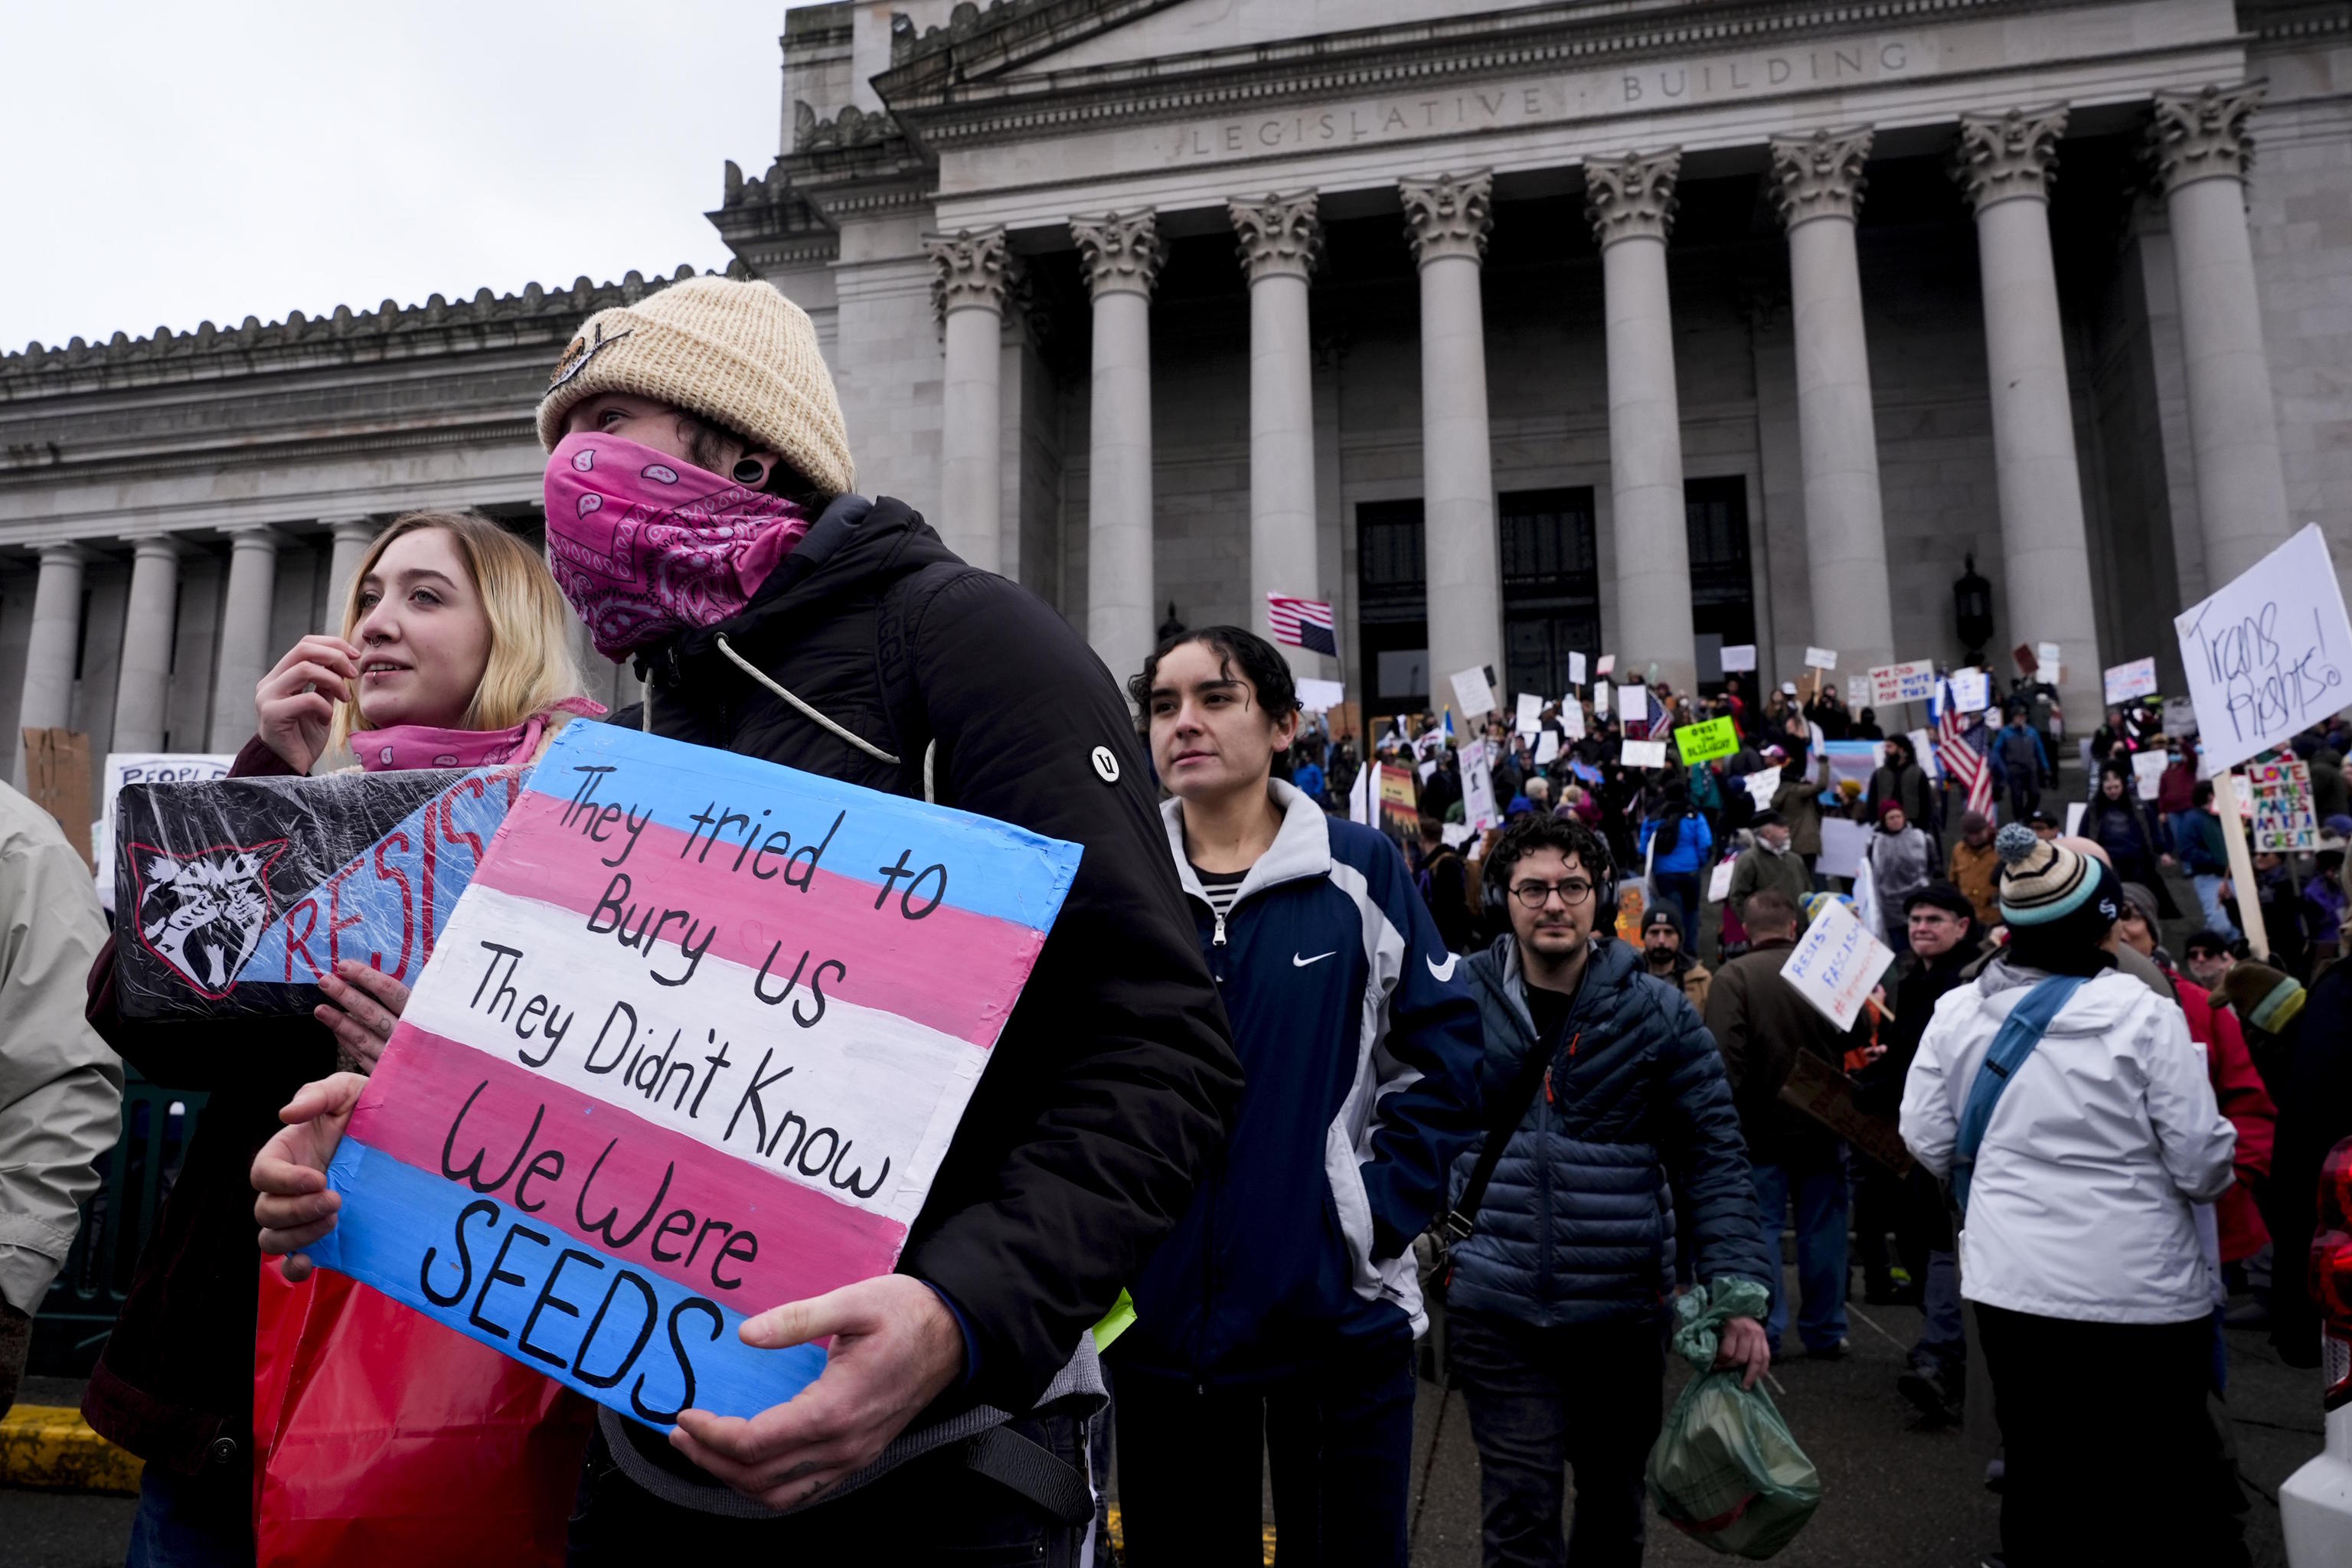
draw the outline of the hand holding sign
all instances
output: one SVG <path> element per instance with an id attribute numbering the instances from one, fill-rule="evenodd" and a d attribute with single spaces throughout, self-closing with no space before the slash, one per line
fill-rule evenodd
<path id="1" fill-rule="evenodd" d="M 2352 633 L 2337 579 L 2319 527 L 2315 522 L 2213 595 L 2175 618 L 2208 773 L 2228 769 L 2288 739 L 2311 723 L 2346 705 L 2347 668 L 2352 668 Z"/>

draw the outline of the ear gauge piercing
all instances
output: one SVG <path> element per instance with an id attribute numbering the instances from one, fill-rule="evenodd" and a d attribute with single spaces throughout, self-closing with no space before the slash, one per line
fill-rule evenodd
<path id="1" fill-rule="evenodd" d="M 767 475 L 764 466 L 756 460 L 748 458 L 736 462 L 730 475 L 737 483 L 749 486 L 762 482 Z"/>

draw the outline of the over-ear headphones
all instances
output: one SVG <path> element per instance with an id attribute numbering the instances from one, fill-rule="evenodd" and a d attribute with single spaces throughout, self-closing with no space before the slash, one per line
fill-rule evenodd
<path id="1" fill-rule="evenodd" d="M 1590 848 L 1580 846 L 1576 850 L 1579 865 L 1594 881 L 1591 936 L 1600 937 L 1614 934 L 1617 914 L 1617 876 L 1610 846 L 1605 837 L 1578 822 L 1589 841 Z M 1507 923 L 1508 870 L 1500 856 L 1490 856 L 1482 867 L 1483 903 L 1489 920 Z"/>

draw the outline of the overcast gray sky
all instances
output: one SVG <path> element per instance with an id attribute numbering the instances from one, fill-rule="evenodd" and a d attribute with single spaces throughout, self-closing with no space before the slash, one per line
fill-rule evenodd
<path id="1" fill-rule="evenodd" d="M 0 0 L 0 55 L 8 64 L 0 100 L 0 350 L 129 333 L 332 311 L 523 286 L 725 265 L 730 254 L 702 215 L 719 201 L 725 158 L 761 174 L 777 150 L 782 0 L 404 0 L 393 4 L 325 0 Z"/>

